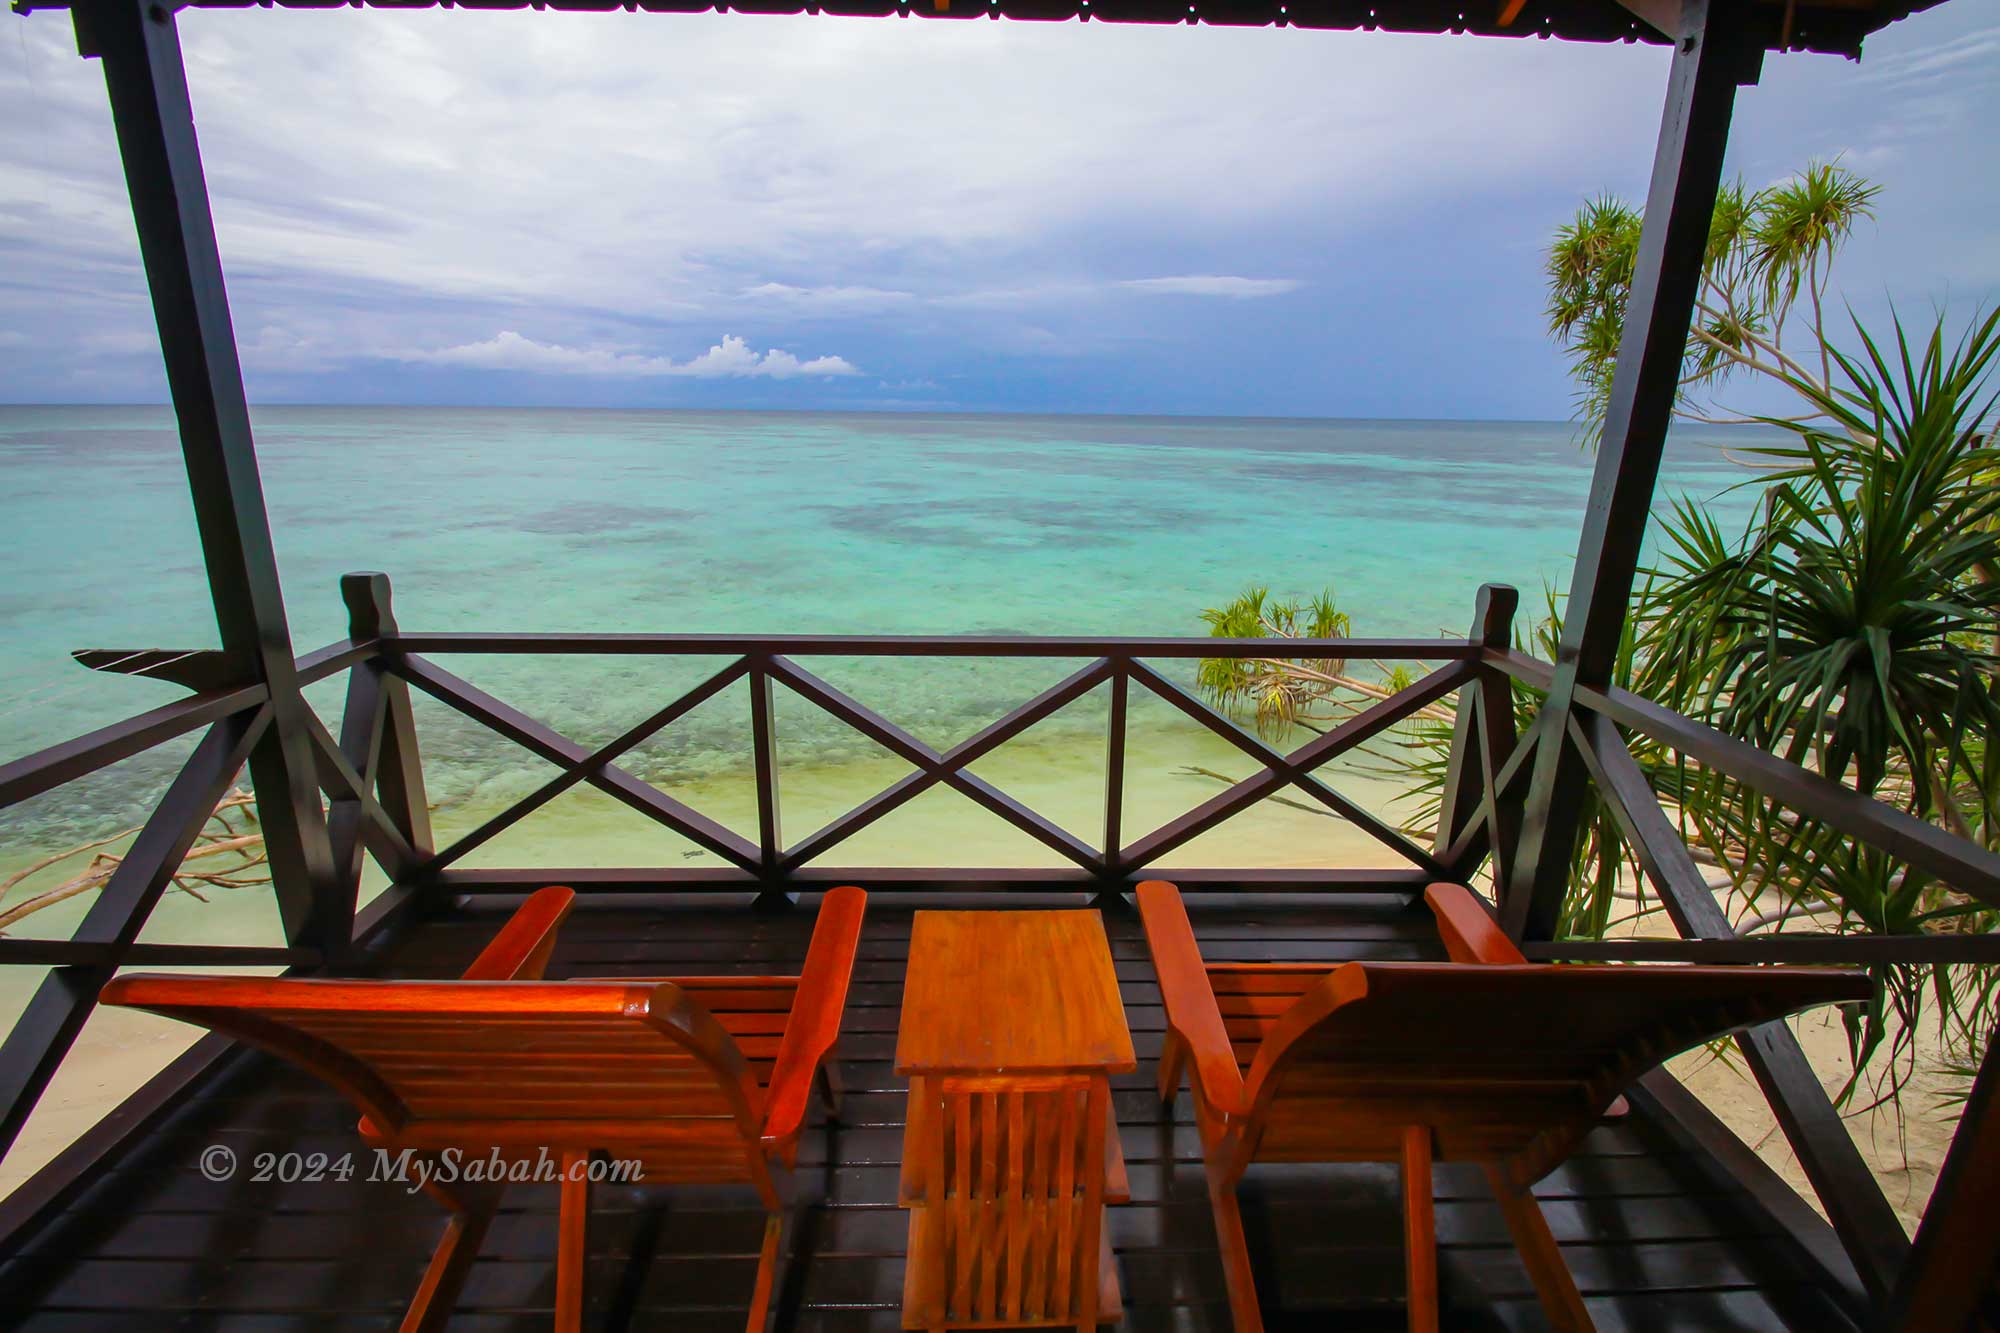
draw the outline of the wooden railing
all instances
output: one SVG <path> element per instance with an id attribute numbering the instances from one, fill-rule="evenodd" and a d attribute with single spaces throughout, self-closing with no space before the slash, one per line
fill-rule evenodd
<path id="1" fill-rule="evenodd" d="M 219 653 L 172 657 L 193 696 L 0 767 L 0 809 L 169 741 L 201 732 L 192 753 L 70 940 L 0 939 L 0 963 L 52 967 L 0 1048 L 0 1147 L 11 1143 L 90 1013 L 98 990 L 121 965 L 252 965 L 338 970 L 388 934 L 409 906 L 462 893 L 510 892 L 561 881 L 587 891 L 752 891 L 773 902 L 840 880 L 872 889 L 1061 890 L 1117 895 L 1173 851 L 1282 788 L 1295 788 L 1397 853 L 1407 866 L 1384 869 L 1179 868 L 1167 873 L 1189 889 L 1414 893 L 1434 878 L 1468 882 L 1485 867 L 1502 921 L 1532 919 L 1520 904 L 1531 878 L 1518 863 L 1538 746 L 1574 747 L 1681 936 L 1681 940 L 1519 941 L 1533 959 L 1855 964 L 2000 962 L 2000 936 L 1737 936 L 1625 743 L 1628 729 L 1927 871 L 1979 900 L 2000 905 L 2000 858 L 1896 810 L 1623 691 L 1580 689 L 1557 727 L 1548 716 L 1516 735 L 1512 682 L 1545 688 L 1555 669 L 1511 649 L 1514 591 L 1484 588 L 1467 638 L 1289 641 L 1287 654 L 1439 663 L 1429 673 L 1288 753 L 1249 735 L 1148 663 L 1159 660 L 1269 654 L 1270 640 L 1166 638 L 423 634 L 397 628 L 383 575 L 350 575 L 341 586 L 350 611 L 350 638 L 297 659 L 300 685 L 348 677 L 338 734 L 307 715 L 336 874 L 324 948 L 141 944 L 137 938 L 203 823 L 275 716 L 262 686 L 203 688 L 230 675 Z M 1864 1322 L 1918 1328 L 1965 1296 L 1967 1263 L 1990 1275 L 2000 1242 L 1976 1222 L 2000 1148 L 1986 1110 L 1998 1076 L 1984 1071 L 1914 1248 L 1788 1027 L 1769 1023 L 1738 1038 L 1745 1058 L 1832 1222 L 1831 1231 L 1771 1169 L 1662 1070 L 1645 1077 L 1632 1096 L 1713 1171 L 1762 1205 L 1786 1245 Z M 588 748 L 437 665 L 434 654 L 724 656 L 726 664 L 605 744 Z M 1082 658 L 1086 664 L 957 745 L 937 749 L 801 665 L 814 657 Z M 587 784 L 715 855 L 723 866 L 465 869 L 462 859 L 566 791 Z M 554 777 L 440 850 L 429 826 L 411 686 L 558 767 Z M 1011 739 L 1099 687 L 1109 687 L 1103 827 L 1088 843 L 969 770 Z M 912 772 L 801 838 L 784 839 L 772 690 L 779 684 L 911 765 Z M 757 833 L 749 838 L 619 766 L 634 748 L 739 682 L 748 682 Z M 1057 869 L 829 865 L 830 855 L 863 829 L 937 786 L 961 793 L 1068 863 Z M 1255 760 L 1258 771 L 1166 824 L 1132 836 L 1124 798 L 1127 731 L 1135 685 Z M 1426 848 L 1338 793 L 1316 771 L 1454 691 L 1460 699 L 1434 843 Z M 226 1047 L 204 1042 L 0 1207 L 0 1236 L 68 1198 L 95 1159 L 139 1130 Z M 373 856 L 394 883 L 364 914 L 354 912 L 364 856 Z M 154 658 L 79 654 L 101 670 Z"/>
<path id="2" fill-rule="evenodd" d="M 1146 662 L 1266 650 L 1268 643 L 1195 638 L 406 634 L 395 624 L 386 576 L 360 573 L 342 580 L 350 637 L 296 660 L 300 688 L 347 674 L 347 692 L 337 735 L 307 709 L 302 722 L 323 794 L 333 863 L 332 901 L 312 904 L 323 944 L 263 947 L 141 943 L 138 938 L 198 833 L 275 717 L 264 686 L 208 685 L 241 677 L 224 653 L 78 652 L 78 661 L 95 669 L 175 680 L 195 694 L 0 767 L 1 810 L 164 744 L 201 733 L 189 757 L 69 940 L 0 938 L 0 964 L 50 967 L 0 1047 L 0 1152 L 11 1146 L 92 1011 L 98 990 L 123 965 L 338 968 L 387 931 L 410 904 L 455 893 L 506 892 L 561 881 L 588 891 L 756 891 L 770 899 L 850 880 L 876 889 L 1025 889 L 1115 892 L 1140 878 L 1155 861 L 1279 789 L 1294 786 L 1402 855 L 1407 869 L 1175 869 L 1190 887 L 1414 893 L 1444 869 L 1434 855 L 1324 783 L 1315 771 L 1465 683 L 1476 670 L 1477 644 L 1446 640 L 1330 640 L 1296 645 L 1309 652 L 1444 665 L 1297 750 L 1283 754 L 1245 734 Z M 729 656 L 728 664 L 609 742 L 592 750 L 442 668 L 426 654 Z M 799 664 L 822 656 L 1087 658 L 1088 664 L 959 744 L 941 752 Z M 722 859 L 724 867 L 531 867 L 468 870 L 458 864 L 469 853 L 579 783 L 588 784 Z M 555 777 L 440 850 L 434 846 L 409 690 L 413 686 L 558 767 Z M 619 757 L 739 681 L 749 682 L 758 833 L 749 839 L 618 766 Z M 1089 844 L 969 770 L 1008 741 L 1099 686 L 1110 687 L 1103 834 Z M 783 840 L 772 691 L 778 683 L 913 766 L 915 771 L 794 843 Z M 1131 687 L 1136 683 L 1258 761 L 1259 771 L 1162 827 L 1127 837 L 1123 779 Z M 961 793 L 1056 854 L 1069 868 L 828 866 L 824 858 L 861 830 L 938 785 Z M 52 1187 L 26 1187 L 0 1206 L 0 1235 L 54 1199 Z M 365 914 L 355 913 L 364 856 L 373 856 L 394 884 Z"/>
<path id="3" fill-rule="evenodd" d="M 1132 884 L 1161 858 L 1285 786 L 1295 787 L 1403 857 L 1409 870 L 1174 870 L 1185 881 L 1271 889 L 1415 889 L 1447 872 L 1437 857 L 1315 776 L 1315 771 L 1460 687 L 1475 673 L 1476 644 L 1444 640 L 1302 640 L 1297 651 L 1392 660 L 1442 660 L 1444 665 L 1287 754 L 1247 734 L 1143 660 L 1268 652 L 1268 640 L 1166 639 L 613 635 L 410 635 L 382 642 L 378 659 L 396 676 L 558 767 L 562 772 L 398 878 L 462 891 L 571 878 L 595 888 L 763 890 L 778 893 L 848 879 L 882 887 L 1118 888 Z M 611 741 L 591 751 L 439 666 L 424 654 L 441 653 L 735 655 L 729 663 Z M 969 657 L 1088 658 L 1088 663 L 949 750 L 940 751 L 799 664 L 811 656 Z M 454 863 L 580 782 L 587 783 L 729 863 L 727 868 L 548 869 L 454 871 Z M 617 766 L 617 758 L 739 681 L 748 681 L 758 837 L 748 839 Z M 1101 685 L 1110 687 L 1102 838 L 1088 843 L 969 770 L 974 763 Z M 793 843 L 783 840 L 772 691 L 777 683 L 912 766 L 914 771 Z M 1069 863 L 1071 869 L 826 867 L 824 859 L 847 840 L 921 794 L 939 785 L 957 791 Z M 1137 684 L 1257 761 L 1260 770 L 1170 822 L 1127 840 L 1123 781 L 1131 687 Z"/>
<path id="4" fill-rule="evenodd" d="M 1522 940 L 1523 952 L 1540 959 L 1873 965 L 2000 962 L 2000 935 L 1840 935 L 1738 936 L 1628 746 L 1622 727 L 1653 740 L 1787 808 L 1929 872 L 1959 892 L 2000 908 L 2000 857 L 1906 813 L 1620 689 L 1580 689 L 1561 727 L 1539 726 L 1517 743 L 1507 728 L 1473 728 L 1454 764 L 1477 799 L 1457 843 L 1470 848 L 1499 831 L 1493 874 L 1502 917 L 1526 889 L 1524 873 L 1509 856 L 1524 808 L 1532 747 L 1552 743 L 1573 746 L 1681 939 L 1597 941 Z M 1991 1276 L 2000 1246 L 1968 1239 L 1993 1229 L 1970 1221 L 1995 1183 L 1947 1166 L 1925 1215 L 1915 1262 L 1902 1224 L 1787 1024 L 1769 1023 L 1739 1033 L 1736 1043 L 1833 1227 L 1839 1249 L 1818 1242 L 1785 1185 L 1662 1070 L 1642 1079 L 1638 1099 L 1680 1125 L 1787 1224 L 1804 1257 L 1856 1312 L 1873 1311 L 1884 1327 L 1945 1327 L 1909 1319 L 1969 1269 Z M 1475 707 L 1511 710 L 1508 680 L 1545 690 L 1555 672 L 1551 665 L 1489 642 L 1477 668 L 1486 690 Z M 1997 1126 L 1970 1112 L 1962 1118 L 1951 1160 L 1991 1159 Z M 1959 1237 L 1948 1254 L 1938 1234 Z"/>

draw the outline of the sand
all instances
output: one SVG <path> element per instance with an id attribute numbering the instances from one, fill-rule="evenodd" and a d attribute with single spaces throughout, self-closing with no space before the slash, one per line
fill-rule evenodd
<path id="1" fill-rule="evenodd" d="M 1900 1118 L 1894 1105 L 1846 1117 L 1845 1124 L 1906 1228 L 1912 1235 L 1935 1185 L 1956 1125 L 1956 1107 L 1940 1107 L 1941 1095 L 1966 1091 L 1966 1081 L 1937 1072 L 1942 1045 L 1935 1028 L 1928 1028 L 1918 1043 L 1918 1072 L 1902 1094 Z M 1817 1209 L 1826 1215 L 1757 1084 L 1732 1048 L 1727 1064 L 1701 1051 L 1670 1061 L 1670 1070 Z M 1850 1066 L 1846 1033 L 1836 1016 L 1824 1011 L 1792 1021 L 1809 1061 L 1831 1097 L 1844 1085 Z M 1872 1100 L 1864 1086 L 1855 1102 Z"/>

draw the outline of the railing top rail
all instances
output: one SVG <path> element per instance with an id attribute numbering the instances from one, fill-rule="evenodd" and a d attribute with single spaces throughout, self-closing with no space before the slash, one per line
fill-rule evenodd
<path id="1" fill-rule="evenodd" d="M 450 653 L 519 654 L 875 656 L 950 657 L 1193 658 L 1232 656 L 1337 657 L 1450 662 L 1472 658 L 1479 649 L 1468 640 L 1439 638 L 1239 639 L 1194 636 L 1126 637 L 1040 635 L 876 635 L 404 632 L 383 641 L 399 651 L 432 655 Z"/>
<path id="2" fill-rule="evenodd" d="M 1269 655 L 1277 650 L 1289 657 L 1339 657 L 1448 662 L 1473 658 L 1478 646 L 1456 639 L 1345 639 L 1253 640 L 1198 637 L 1118 637 L 1010 635 L 804 635 L 477 633 L 453 632 L 338 640 L 296 658 L 300 685 L 317 683 L 379 654 L 388 643 L 407 653 L 708 656 L 857 656 L 1074 658 L 1186 658 Z M 265 701 L 266 692 L 260 684 L 203 693 L 152 709 L 0 765 L 0 810 Z"/>
<path id="3" fill-rule="evenodd" d="M 1577 702 L 1708 767 L 1737 779 L 1752 789 L 1940 878 L 1953 888 L 2000 907 L 2000 856 L 1947 830 L 1622 688 L 1599 690 L 1578 687 Z M 1538 688 L 1545 688 L 1555 669 L 1550 664 L 1514 651 L 1486 650 L 1482 662 Z"/>
<path id="4" fill-rule="evenodd" d="M 321 648 L 299 656 L 296 660 L 298 683 L 303 687 L 338 674 L 358 663 L 376 656 L 380 649 L 380 639 L 337 640 Z"/>
<path id="5" fill-rule="evenodd" d="M 227 717 L 261 706 L 269 693 L 260 683 L 200 692 L 109 724 L 0 765 L 0 809 L 4 809 Z M 333 676 L 379 651 L 378 641 L 340 640 L 297 658 L 299 680 L 302 686 Z"/>
<path id="6" fill-rule="evenodd" d="M 1486 648 L 1481 651 L 1481 660 L 1485 665 L 1496 668 L 1515 679 L 1536 689 L 1545 690 L 1552 684 L 1555 668 L 1552 664 L 1516 650 Z"/>
<path id="7" fill-rule="evenodd" d="M 261 684 L 207 692 L 177 700 L 0 765 L 0 810 L 233 715 L 255 709 L 264 703 L 269 693 Z"/>
<path id="8" fill-rule="evenodd" d="M 1521 950 L 1529 959 L 1598 962 L 1678 962 L 1712 964 L 1779 965 L 1986 964 L 2000 963 L 2000 935 L 1983 934 L 1893 935 L 1872 934 L 1825 934 L 1801 931 L 1726 939 L 1639 937 L 1598 940 L 1523 941 Z"/>

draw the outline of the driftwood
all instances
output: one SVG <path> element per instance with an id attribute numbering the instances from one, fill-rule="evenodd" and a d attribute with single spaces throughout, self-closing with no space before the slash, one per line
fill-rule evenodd
<path id="1" fill-rule="evenodd" d="M 206 902 L 199 886 L 227 889 L 246 888 L 271 882 L 269 874 L 256 872 L 267 864 L 263 834 L 252 827 L 256 820 L 254 795 L 235 788 L 217 805 L 172 879 L 176 888 Z M 36 893 L 0 911 L 0 934 L 44 908 L 105 887 L 123 861 L 123 855 L 98 850 L 131 839 L 141 830 L 135 827 L 54 853 L 0 881 L 0 903 L 4 903 L 6 895 L 36 875 L 82 855 L 94 852 L 82 871 L 54 887 Z"/>

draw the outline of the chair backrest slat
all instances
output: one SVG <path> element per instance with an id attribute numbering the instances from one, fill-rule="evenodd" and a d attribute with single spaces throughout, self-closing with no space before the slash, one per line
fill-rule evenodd
<path id="1" fill-rule="evenodd" d="M 198 1023 L 294 1060 L 349 1092 L 378 1131 L 391 1136 L 419 1124 L 536 1121 L 733 1121 L 745 1140 L 755 1140 L 761 1123 L 761 1096 L 748 1058 L 728 1027 L 753 1028 L 746 1038 L 768 1062 L 783 1031 L 762 1009 L 733 1013 L 734 1025 L 715 1019 L 693 996 L 709 987 L 665 982 L 422 982 L 138 976 L 118 978 L 106 992 L 106 1000 Z M 730 989 L 717 987 L 711 993 L 731 999 Z"/>
<path id="2" fill-rule="evenodd" d="M 1244 1089 L 1259 1127 L 1255 1156 L 1267 1160 L 1395 1159 L 1403 1126 L 1431 1128 L 1438 1159 L 1503 1161 L 1524 1180 L 1534 1180 L 1560 1162 L 1630 1079 L 1691 1045 L 1816 1004 L 1863 997 L 1866 978 L 1831 970 L 1384 962 L 1344 964 L 1314 980 L 1282 1014 L 1227 1017 L 1233 1039 L 1244 1025 L 1244 1044 L 1255 1046 Z"/>

